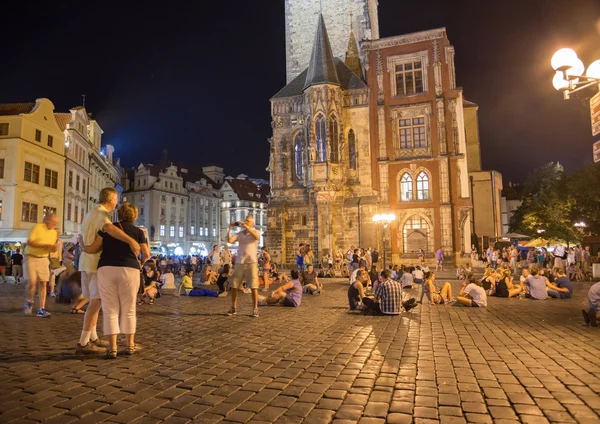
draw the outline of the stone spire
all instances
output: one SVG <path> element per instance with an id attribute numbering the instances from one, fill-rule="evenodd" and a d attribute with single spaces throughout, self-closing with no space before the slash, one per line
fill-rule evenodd
<path id="1" fill-rule="evenodd" d="M 355 36 L 353 30 L 351 30 L 350 35 L 348 47 L 346 52 L 345 63 L 348 68 L 359 77 L 364 80 L 363 70 L 361 64 L 360 55 L 357 44 Z"/>
<path id="2" fill-rule="evenodd" d="M 340 85 L 333 54 L 330 42 L 325 25 L 323 15 L 320 14 L 316 33 L 306 79 L 304 87 L 305 89 L 313 85 L 329 83 L 330 84 Z"/>

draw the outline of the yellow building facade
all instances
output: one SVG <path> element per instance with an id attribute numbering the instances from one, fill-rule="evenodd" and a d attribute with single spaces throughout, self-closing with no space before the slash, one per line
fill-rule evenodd
<path id="1" fill-rule="evenodd" d="M 42 98 L 33 103 L 0 104 L 0 241 L 13 242 L 26 240 L 30 229 L 37 223 L 42 222 L 45 213 L 55 213 L 62 219 L 64 206 L 65 136 L 55 120 L 53 103 L 49 100 Z"/>

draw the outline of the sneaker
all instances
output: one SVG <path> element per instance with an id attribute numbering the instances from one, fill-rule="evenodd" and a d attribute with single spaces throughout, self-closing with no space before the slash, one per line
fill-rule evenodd
<path id="1" fill-rule="evenodd" d="M 91 341 L 89 342 L 98 347 L 104 348 L 108 348 L 109 346 L 109 342 L 105 340 L 99 338 L 95 340 L 89 340 Z"/>
<path id="2" fill-rule="evenodd" d="M 56 295 L 54 292 L 51 292 L 49 295 L 49 297 L 53 298 L 57 296 Z"/>
<path id="3" fill-rule="evenodd" d="M 51 312 L 50 314 L 46 309 L 40 309 L 37 311 L 37 315 L 38 317 L 47 318 L 51 316 Z"/>
<path id="4" fill-rule="evenodd" d="M 26 301 L 24 305 L 24 314 L 27 315 L 31 315 L 32 313 L 33 302 L 29 301 Z"/>
<path id="5" fill-rule="evenodd" d="M 228 316 L 232 316 L 237 314 L 237 312 L 235 308 L 231 307 L 229 311 L 225 314 Z"/>
<path id="6" fill-rule="evenodd" d="M 228 296 L 228 292 L 226 291 L 220 293 L 219 292 L 218 297 L 224 297 Z"/>
<path id="7" fill-rule="evenodd" d="M 78 343 L 77 342 L 76 350 L 76 354 L 103 354 L 106 352 L 106 348 L 95 346 L 97 345 L 90 343 L 92 342 L 88 342 L 85 346 L 83 346 Z"/>
<path id="8" fill-rule="evenodd" d="M 254 309 L 252 314 L 251 315 L 252 318 L 256 318 L 259 317 L 259 313 L 258 309 Z"/>

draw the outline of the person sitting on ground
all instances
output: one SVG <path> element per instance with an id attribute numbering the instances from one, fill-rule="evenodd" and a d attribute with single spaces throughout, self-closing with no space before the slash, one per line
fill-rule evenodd
<path id="1" fill-rule="evenodd" d="M 525 280 L 524 285 L 527 292 L 527 297 L 537 300 L 543 300 L 547 299 L 548 295 L 547 288 L 556 288 L 556 286 L 552 285 L 549 281 L 545 276 L 539 274 L 539 270 L 536 266 L 530 268 L 531 275 Z"/>
<path id="2" fill-rule="evenodd" d="M 455 300 L 452 295 L 452 288 L 450 282 L 446 281 L 443 285 L 440 291 L 438 291 L 434 283 L 435 281 L 435 273 L 431 271 L 425 274 L 425 282 L 423 287 L 423 291 L 421 299 L 421 303 L 423 295 L 427 296 L 428 300 L 430 301 L 431 305 L 439 304 L 443 304 L 446 302 L 452 302 Z"/>
<path id="3" fill-rule="evenodd" d="M 358 273 L 357 279 L 354 284 L 350 285 L 348 289 L 348 296 L 349 306 L 350 310 L 355 310 L 359 309 L 364 306 L 362 303 L 362 299 L 366 297 L 365 293 L 365 289 L 369 283 L 369 276 L 366 270 Z"/>
<path id="4" fill-rule="evenodd" d="M 468 281 L 465 281 L 463 284 L 457 300 L 459 304 L 471 307 L 487 307 L 487 296 L 486 292 L 483 287 L 482 282 L 472 278 Z"/>
<path id="5" fill-rule="evenodd" d="M 495 283 L 495 296 L 500 297 L 508 298 L 518 296 L 524 289 L 523 284 L 515 285 L 513 283 L 513 278 L 509 269 L 505 269 L 501 274 L 499 272 L 498 278 Z"/>
<path id="6" fill-rule="evenodd" d="M 279 304 L 283 306 L 294 307 L 300 306 L 302 297 L 302 286 L 299 280 L 299 274 L 297 270 L 291 270 L 291 280 L 286 278 L 284 280 L 285 275 L 282 275 L 282 281 L 285 280 L 285 283 L 271 293 L 271 294 L 266 300 L 267 305 L 275 305 Z"/>
<path id="7" fill-rule="evenodd" d="M 464 266 L 461 265 L 457 267 L 456 272 L 456 276 L 458 280 L 464 280 L 466 275 L 466 272 Z"/>
<path id="8" fill-rule="evenodd" d="M 399 315 L 402 311 L 402 307 L 406 312 L 417 306 L 414 297 L 402 303 L 402 288 L 400 283 L 391 279 L 391 270 L 387 269 L 382 271 L 380 277 L 380 282 L 375 290 L 373 298 L 365 297 L 362 299 L 363 303 L 367 308 L 370 311 L 380 315 Z"/>
<path id="9" fill-rule="evenodd" d="M 554 271 L 557 277 L 554 283 L 556 289 L 549 288 L 547 291 L 549 296 L 553 298 L 568 299 L 572 298 L 573 292 L 573 282 L 566 275 L 564 271 L 560 268 L 555 268 Z"/>
<path id="10" fill-rule="evenodd" d="M 303 287 L 303 291 L 312 295 L 319 294 L 323 289 L 322 285 L 319 282 L 317 274 L 312 264 L 309 264 L 306 269 L 299 276 L 300 281 Z"/>
<path id="11" fill-rule="evenodd" d="M 321 278 L 325 278 L 326 273 L 324 267 L 322 263 L 320 264 L 319 265 L 318 271 L 317 273 L 317 277 Z"/>
<path id="12" fill-rule="evenodd" d="M 370 283 L 369 285 L 372 286 L 379 278 L 379 274 L 375 265 L 373 265 L 370 270 L 368 274 L 369 275 Z"/>
<path id="13" fill-rule="evenodd" d="M 356 267 L 358 268 L 354 270 L 350 276 L 350 280 L 349 284 L 353 284 L 356 280 L 356 275 L 357 277 L 358 272 L 360 269 L 365 270 L 365 268 L 363 267 Z"/>
<path id="14" fill-rule="evenodd" d="M 224 297 L 228 295 L 228 294 L 227 290 L 225 286 L 228 280 L 232 274 L 231 272 L 231 268 L 229 264 L 225 264 L 216 282 L 217 285 L 219 289 L 218 296 L 219 297 Z"/>
<path id="15" fill-rule="evenodd" d="M 208 285 L 215 284 L 217 280 L 218 276 L 218 273 L 212 270 L 212 266 L 207 264 L 208 265 L 205 265 L 200 277 L 200 280 L 202 284 Z"/>
<path id="16" fill-rule="evenodd" d="M 193 271 L 189 270 L 187 274 L 182 277 L 182 280 L 180 285 L 179 286 L 175 295 L 178 296 L 181 294 L 182 288 L 185 289 L 185 294 L 188 295 L 194 288 L 192 279 Z"/>
<path id="17" fill-rule="evenodd" d="M 400 279 L 400 283 L 401 283 L 403 289 L 406 289 L 411 288 L 412 290 L 413 284 L 413 276 L 406 267 L 402 267 L 402 274 Z"/>
<path id="18" fill-rule="evenodd" d="M 349 278 L 351 274 L 350 269 L 350 265 L 346 263 L 343 263 L 339 266 L 341 266 L 341 276 L 344 278 Z"/>
<path id="19" fill-rule="evenodd" d="M 600 303 L 600 281 L 591 286 L 588 292 L 588 310 L 582 310 L 582 312 L 585 324 L 593 327 L 597 327 L 597 320 L 600 319 L 600 316 L 598 316 L 598 311 Z"/>
<path id="20" fill-rule="evenodd" d="M 143 269 L 144 287 L 138 304 L 143 304 L 145 298 L 149 298 L 149 303 L 150 305 L 154 304 L 154 300 L 158 294 L 158 290 L 160 283 L 160 275 L 156 267 L 156 263 L 152 260 L 148 260 L 144 265 Z"/>
<path id="21" fill-rule="evenodd" d="M 413 280 L 415 284 L 417 284 L 422 285 L 424 282 L 424 273 L 420 266 L 416 266 L 416 268 L 413 272 Z"/>
<path id="22" fill-rule="evenodd" d="M 491 268 L 487 268 L 484 273 L 484 275 L 481 281 L 483 287 L 486 291 L 488 295 L 493 295 L 495 290 L 496 282 L 500 279 L 499 275 L 503 275 L 503 270 L 499 269 L 498 270 Z"/>
<path id="23" fill-rule="evenodd" d="M 393 265 L 393 268 L 391 265 L 392 273 L 392 279 L 396 281 L 399 281 L 401 277 L 402 273 L 399 269 L 398 265 Z"/>

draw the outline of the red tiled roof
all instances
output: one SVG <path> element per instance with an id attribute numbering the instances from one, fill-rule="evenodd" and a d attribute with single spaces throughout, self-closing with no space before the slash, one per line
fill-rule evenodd
<path id="1" fill-rule="evenodd" d="M 34 101 L 29 103 L 18 103 L 4 104 L 0 104 L 0 116 L 10 116 L 15 115 L 26 114 L 31 112 L 35 106 Z"/>
<path id="2" fill-rule="evenodd" d="M 62 130 L 60 131 L 64 131 L 68 124 L 71 122 L 72 118 L 72 114 L 68 113 L 56 113 L 54 114 L 58 127 Z"/>

